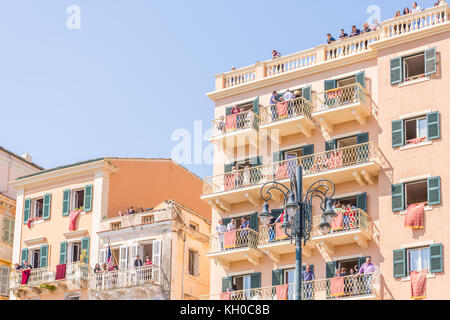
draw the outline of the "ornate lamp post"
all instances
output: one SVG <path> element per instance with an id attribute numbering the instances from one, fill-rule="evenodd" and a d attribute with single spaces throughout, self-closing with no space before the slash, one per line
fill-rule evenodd
<path id="1" fill-rule="evenodd" d="M 324 234 L 329 232 L 332 220 L 336 215 L 332 207 L 333 202 L 332 198 L 335 193 L 335 184 L 329 180 L 321 179 L 312 184 L 303 198 L 303 183 L 303 170 L 301 166 L 296 167 L 296 174 L 291 176 L 289 188 L 280 183 L 274 181 L 264 184 L 260 191 L 260 196 L 265 202 L 259 216 L 260 220 L 263 225 L 268 225 L 273 217 L 270 213 L 268 201 L 272 200 L 272 190 L 277 190 L 283 194 L 283 207 L 288 217 L 285 216 L 284 221 L 281 227 L 290 240 L 295 242 L 296 248 L 295 281 L 295 300 L 302 300 L 301 290 L 302 286 L 302 240 L 305 245 L 310 238 L 311 226 L 311 215 L 312 201 L 315 197 L 320 199 L 320 204 L 323 214 L 322 221 L 319 226 Z"/>

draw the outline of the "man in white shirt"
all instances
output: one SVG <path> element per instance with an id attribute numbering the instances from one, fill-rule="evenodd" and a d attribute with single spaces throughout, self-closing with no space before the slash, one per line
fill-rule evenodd
<path id="1" fill-rule="evenodd" d="M 421 7 L 419 6 L 418 6 L 417 2 L 413 2 L 412 5 L 412 12 L 415 13 L 421 11 Z"/>
<path id="2" fill-rule="evenodd" d="M 294 95 L 289 89 L 285 92 L 287 93 L 284 93 L 283 97 L 284 101 L 289 101 L 293 99 L 294 97 Z"/>
<path id="3" fill-rule="evenodd" d="M 219 223 L 216 227 L 217 235 L 218 233 L 218 238 L 220 246 L 220 249 L 223 250 L 224 248 L 224 233 L 227 232 L 227 227 L 223 224 L 223 220 L 221 219 L 220 218 Z"/>
<path id="4" fill-rule="evenodd" d="M 232 218 L 230 222 L 227 226 L 227 231 L 232 231 L 236 229 L 235 222 L 234 218 L 233 220 Z"/>

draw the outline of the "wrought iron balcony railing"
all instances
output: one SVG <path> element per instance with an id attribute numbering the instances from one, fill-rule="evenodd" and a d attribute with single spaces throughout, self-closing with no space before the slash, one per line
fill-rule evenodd
<path id="1" fill-rule="evenodd" d="M 260 126 L 264 125 L 300 116 L 304 116 L 311 120 L 312 103 L 303 97 L 301 97 L 292 100 L 287 103 L 287 108 L 284 110 L 279 110 L 276 105 L 272 105 L 264 107 L 260 109 Z"/>
<path id="2" fill-rule="evenodd" d="M 259 237 L 258 232 L 252 229 L 237 229 L 237 230 L 216 234 L 210 236 L 210 248 L 209 253 L 229 252 L 235 249 L 246 248 L 246 247 L 255 248 L 258 246 Z"/>
<path id="3" fill-rule="evenodd" d="M 359 103 L 366 106 L 368 101 L 369 95 L 367 91 L 358 83 L 353 84 L 337 88 L 318 93 L 313 96 L 314 106 L 315 104 L 314 112 L 318 112 L 328 110 L 339 107 L 355 103 Z"/>
<path id="4" fill-rule="evenodd" d="M 212 139 L 229 134 L 244 130 L 253 128 L 257 130 L 259 125 L 259 117 L 251 110 L 240 113 L 228 115 L 212 121 L 212 125 L 213 131 L 211 138 Z"/>

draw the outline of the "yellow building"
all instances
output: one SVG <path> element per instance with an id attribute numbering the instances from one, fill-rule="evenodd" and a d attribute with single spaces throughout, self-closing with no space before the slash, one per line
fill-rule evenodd
<path id="1" fill-rule="evenodd" d="M 14 222 L 15 204 L 15 200 L 1 194 L 0 195 L 0 231 L 2 232 L 2 236 L 0 240 L 0 300 L 7 300 L 9 295 L 9 274 L 11 267 L 12 251 L 14 235 Z"/>

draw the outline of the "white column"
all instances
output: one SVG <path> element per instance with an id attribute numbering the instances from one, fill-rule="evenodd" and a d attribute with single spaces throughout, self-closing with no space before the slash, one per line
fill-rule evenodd
<path id="1" fill-rule="evenodd" d="M 23 221 L 24 196 L 24 189 L 16 190 L 17 191 L 16 204 L 16 208 L 14 226 L 14 234 L 13 251 L 12 264 L 17 263 L 21 263 L 20 258 L 21 252 L 21 248 L 22 234 L 21 236 L 22 227 L 24 226 Z M 17 298 L 10 290 L 10 300 L 17 300 Z"/>

